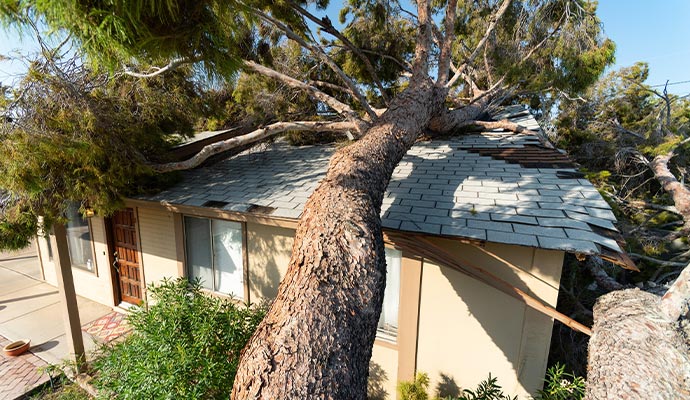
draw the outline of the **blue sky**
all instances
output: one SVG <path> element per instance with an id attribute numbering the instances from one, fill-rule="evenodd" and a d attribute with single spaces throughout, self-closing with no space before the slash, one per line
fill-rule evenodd
<path id="1" fill-rule="evenodd" d="M 650 65 L 650 76 L 647 82 L 652 85 L 663 84 L 668 80 L 672 82 L 690 81 L 690 0 L 600 0 L 598 13 L 604 25 L 605 34 L 616 42 L 617 48 L 615 68 L 632 65 L 635 61 L 647 61 Z M 19 40 L 16 34 L 0 30 L 0 54 L 7 55 L 16 50 L 24 52 L 35 51 L 35 46 L 30 39 Z M 23 68 L 20 63 L 0 62 L 0 82 L 6 85 L 11 84 L 13 80 Z M 668 86 L 671 92 L 682 95 L 690 93 L 690 82 L 688 83 Z M 330 9 L 338 9 L 336 1 L 332 1 Z M 337 22 L 337 11 L 331 19 Z"/>
<path id="2" fill-rule="evenodd" d="M 604 25 L 605 34 L 617 43 L 616 62 L 615 68 L 631 65 L 637 61 L 647 61 L 650 66 L 650 75 L 647 81 L 649 85 L 663 84 L 668 80 L 672 82 L 690 81 L 690 1 L 686 0 L 600 0 L 598 14 Z M 681 95 L 690 94 L 690 83 L 669 86 L 669 91 Z"/>

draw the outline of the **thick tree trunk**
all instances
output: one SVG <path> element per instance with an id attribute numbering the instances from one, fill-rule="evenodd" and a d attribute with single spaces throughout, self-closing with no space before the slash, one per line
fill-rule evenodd
<path id="1" fill-rule="evenodd" d="M 388 110 L 360 141 L 338 151 L 331 160 L 327 175 L 309 199 L 297 230 L 289 267 L 269 312 L 244 350 L 233 388 L 233 399 L 294 399 L 313 398 L 366 399 L 368 367 L 380 312 L 385 282 L 385 256 L 379 213 L 384 193 L 395 166 L 415 141 L 442 103 L 442 95 L 438 95 L 429 81 L 414 82 L 408 90 L 396 98 Z"/>
<path id="2" fill-rule="evenodd" d="M 594 400 L 605 399 L 690 399 L 690 349 L 680 324 L 674 319 L 680 313 L 669 314 L 668 310 L 676 310 L 675 304 L 664 307 L 664 302 L 656 295 L 635 289 L 629 289 L 610 293 L 600 298 L 594 308 L 594 319 L 593 334 L 589 342 L 588 369 L 586 399 Z M 687 274 L 681 276 L 680 288 L 669 297 L 680 295 L 686 303 L 688 297 Z"/>

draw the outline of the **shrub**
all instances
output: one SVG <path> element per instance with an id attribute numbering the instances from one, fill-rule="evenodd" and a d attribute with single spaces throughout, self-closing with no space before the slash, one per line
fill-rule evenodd
<path id="1" fill-rule="evenodd" d="M 544 389 L 538 392 L 537 400 L 579 400 L 583 399 L 585 392 L 585 382 L 584 378 L 565 372 L 565 366 L 559 363 L 549 368 L 546 376 Z"/>
<path id="2" fill-rule="evenodd" d="M 456 400 L 517 400 L 517 396 L 513 397 L 504 394 L 501 387 L 497 383 L 497 378 L 493 377 L 489 374 L 488 378 L 480 383 L 475 391 L 468 389 L 464 389 L 462 394 Z"/>
<path id="3" fill-rule="evenodd" d="M 401 400 L 427 400 L 428 398 L 427 390 L 429 385 L 429 379 L 428 374 L 420 372 L 416 374 L 414 381 L 411 382 L 407 381 L 402 381 L 398 383 L 397 388 Z"/>
<path id="4" fill-rule="evenodd" d="M 457 397 L 446 397 L 445 400 L 517 400 L 517 396 L 513 397 L 504 394 L 501 387 L 497 383 L 497 378 L 493 377 L 489 374 L 488 378 L 480 383 L 476 390 L 464 389 L 462 393 Z M 419 372 L 416 376 L 413 382 L 406 381 L 402 381 L 398 383 L 397 389 L 401 400 L 428 400 L 428 393 L 429 379 L 428 374 Z"/>
<path id="5" fill-rule="evenodd" d="M 123 399 L 225 399 L 229 398 L 241 351 L 264 316 L 264 308 L 254 308 L 234 305 L 231 301 L 203 294 L 198 282 L 191 283 L 182 278 L 174 281 L 165 281 L 159 286 L 149 288 L 153 301 L 148 308 L 138 308 L 128 318 L 134 329 L 131 335 L 120 343 L 104 346 L 94 364 L 96 375 L 93 383 L 100 391 L 101 397 Z"/>

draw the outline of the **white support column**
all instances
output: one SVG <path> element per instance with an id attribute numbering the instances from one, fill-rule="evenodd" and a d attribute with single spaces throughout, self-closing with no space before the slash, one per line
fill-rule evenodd
<path id="1" fill-rule="evenodd" d="M 60 298 L 63 311 L 63 317 L 65 328 L 68 348 L 70 355 L 76 363 L 77 373 L 81 373 L 86 359 L 76 295 L 72 272 L 68 246 L 66 230 L 64 224 L 55 224 L 53 228 L 54 234 L 51 239 L 53 246 L 57 253 L 54 258 L 56 269 L 58 288 Z"/>

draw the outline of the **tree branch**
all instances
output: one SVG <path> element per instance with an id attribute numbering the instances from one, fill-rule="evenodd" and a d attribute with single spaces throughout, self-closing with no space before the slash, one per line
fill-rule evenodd
<path id="1" fill-rule="evenodd" d="M 349 120 L 362 122 L 355 111 L 349 106 L 319 90 L 315 87 L 284 74 L 259 64 L 252 61 L 243 60 L 243 64 L 246 68 L 265 76 L 276 79 L 291 87 L 304 90 L 318 100 L 326 104 L 338 113 L 344 116 Z"/>
<path id="2" fill-rule="evenodd" d="M 334 122 L 312 121 L 298 121 L 296 122 L 278 122 L 256 130 L 249 133 L 222 141 L 210 144 L 202 148 L 198 153 L 188 160 L 163 164 L 150 165 L 156 172 L 167 172 L 190 169 L 198 166 L 212 156 L 232 149 L 259 141 L 286 131 L 306 131 L 329 132 L 345 132 L 355 130 L 359 127 L 353 122 Z"/>
<path id="3" fill-rule="evenodd" d="M 656 156 L 649 164 L 650 167 L 655 177 L 665 191 L 670 194 L 674 202 L 674 205 L 685 222 L 684 229 L 690 229 L 690 189 L 682 183 L 673 175 L 668 166 L 669 161 L 673 157 L 675 148 L 666 154 Z"/>
<path id="4" fill-rule="evenodd" d="M 429 2 L 428 0 L 418 0 L 417 5 L 418 11 L 417 16 L 419 25 L 413 66 L 413 79 L 421 79 L 424 77 L 428 76 L 429 66 L 429 57 L 432 40 L 432 23 L 430 14 L 431 12 Z"/>
<path id="5" fill-rule="evenodd" d="M 682 271 L 677 279 L 671 286 L 661 300 L 661 309 L 670 321 L 675 321 L 685 312 L 687 312 L 687 307 L 690 300 L 690 262 Z"/>
<path id="6" fill-rule="evenodd" d="M 327 17 L 320 19 L 309 12 L 293 1 L 290 2 L 292 7 L 304 16 L 321 27 L 326 32 L 340 40 L 345 46 L 359 57 L 363 62 L 372 79 L 379 90 L 386 105 L 388 105 L 389 99 L 381 82 L 375 70 L 368 57 L 366 57 L 362 51 L 351 42 L 339 31 L 335 28 Z"/>
<path id="7" fill-rule="evenodd" d="M 511 2 L 511 0 L 504 0 L 502 4 L 492 16 L 488 27 L 484 35 L 472 53 L 462 63 L 453 77 L 446 83 L 445 87 L 452 87 L 461 76 L 460 73 L 464 71 L 467 67 L 476 57 L 479 53 L 482 47 L 483 47 L 494 30 L 498 22 L 504 14 Z"/>
<path id="8" fill-rule="evenodd" d="M 194 59 L 179 58 L 177 59 L 171 60 L 168 64 L 162 67 L 152 67 L 148 69 L 152 72 L 142 73 L 133 71 L 126 66 L 124 68 L 124 74 L 134 77 L 139 78 L 152 78 L 160 75 L 167 72 L 175 69 L 182 65 L 199 61 Z"/>
<path id="9" fill-rule="evenodd" d="M 439 46 L 440 48 L 440 54 L 438 64 L 438 77 L 436 83 L 438 85 L 445 85 L 449 77 L 451 58 L 452 43 L 455 37 L 455 24 L 457 8 L 457 0 L 449 0 L 446 9 L 446 13 L 444 23 L 444 27 L 445 33 L 442 41 Z"/>
<path id="10" fill-rule="evenodd" d="M 496 121 L 483 121 L 477 120 L 471 121 L 467 121 L 467 126 L 474 125 L 480 126 L 485 129 L 502 129 L 513 132 L 518 133 L 522 133 L 530 130 L 523 126 L 513 122 L 506 119 Z"/>
<path id="11" fill-rule="evenodd" d="M 256 15 L 275 26 L 286 34 L 288 38 L 296 42 L 301 46 L 309 51 L 331 68 L 355 95 L 355 97 L 370 117 L 372 121 L 376 121 L 378 117 L 371 107 L 366 98 L 357 86 L 327 54 L 319 47 L 308 43 L 287 26 L 281 22 L 256 8 L 251 9 Z"/>
<path id="12" fill-rule="evenodd" d="M 684 263 L 662 260 L 643 255 L 635 253 L 627 253 L 632 258 L 640 259 L 657 264 L 657 265 L 673 267 L 683 267 L 687 264 Z"/>

